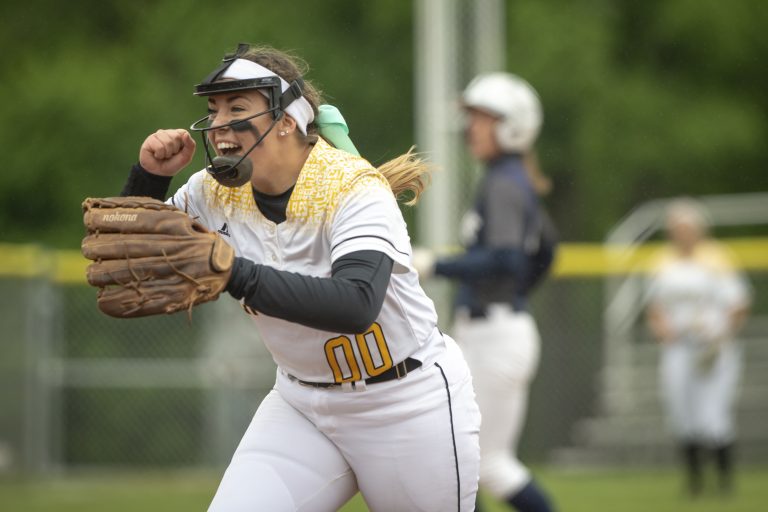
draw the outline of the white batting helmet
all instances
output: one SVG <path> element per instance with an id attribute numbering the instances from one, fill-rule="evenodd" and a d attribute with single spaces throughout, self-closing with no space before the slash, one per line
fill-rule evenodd
<path id="1" fill-rule="evenodd" d="M 539 133 L 543 118 L 541 103 L 537 94 L 530 84 L 518 76 L 509 73 L 497 72 L 477 76 L 468 85 L 461 96 L 464 107 L 476 108 L 498 116 L 500 120 L 497 125 L 497 141 L 501 149 L 507 152 L 522 152 L 528 150 L 534 143 Z"/>

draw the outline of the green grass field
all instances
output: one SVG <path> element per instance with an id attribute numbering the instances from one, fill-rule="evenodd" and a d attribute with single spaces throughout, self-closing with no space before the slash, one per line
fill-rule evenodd
<path id="1" fill-rule="evenodd" d="M 743 468 L 738 476 L 736 490 L 730 498 L 724 498 L 712 492 L 692 502 L 682 495 L 680 474 L 671 469 L 656 470 L 568 471 L 541 468 L 536 471 L 537 479 L 550 491 L 560 512 L 760 512 L 768 510 L 768 468 Z M 52 479 L 42 481 L 0 478 L 0 509 L 4 512 L 129 512 L 147 512 L 151 511 L 174 512 L 204 511 L 216 487 L 218 475 L 191 473 L 124 473 L 108 473 L 100 475 L 92 475 Z M 342 512 L 364 512 L 368 509 L 358 495 L 343 508 Z M 500 512 L 508 510 L 484 496 L 485 512 Z"/>

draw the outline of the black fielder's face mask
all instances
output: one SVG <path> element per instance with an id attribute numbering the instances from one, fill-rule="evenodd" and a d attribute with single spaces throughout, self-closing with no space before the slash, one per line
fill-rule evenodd
<path id="1" fill-rule="evenodd" d="M 250 180 L 253 170 L 252 162 L 246 157 L 264 140 L 284 114 L 281 110 L 273 108 L 268 109 L 241 119 L 235 119 L 227 123 L 217 124 L 208 115 L 193 123 L 190 129 L 201 133 L 202 140 L 207 162 L 206 170 L 221 184 L 230 187 L 240 187 Z M 255 138 L 255 142 L 242 155 L 228 156 L 216 155 L 209 142 L 208 132 L 228 128 L 236 132 L 251 132 Z M 250 120 L 271 113 L 273 118 L 268 128 L 262 134 Z"/>
<path id="2" fill-rule="evenodd" d="M 263 92 L 268 101 L 268 109 L 241 119 L 237 119 L 221 124 L 212 123 L 210 116 L 205 116 L 191 125 L 190 130 L 201 133 L 207 163 L 206 170 L 221 184 L 228 187 L 240 187 L 250 180 L 253 170 L 252 163 L 247 157 L 264 139 L 285 114 L 285 109 L 293 101 L 302 95 L 303 82 L 299 79 L 291 83 L 287 90 L 283 93 L 281 79 L 277 76 L 232 80 L 220 79 L 232 63 L 248 50 L 248 46 L 240 44 L 236 53 L 225 56 L 221 65 L 205 78 L 202 83 L 195 86 L 195 96 L 206 96 L 248 90 L 258 90 Z M 238 132 L 251 131 L 256 138 L 254 144 L 241 156 L 212 156 L 207 132 L 226 128 Z M 249 120 L 267 114 L 272 114 L 272 122 L 262 135 Z"/>

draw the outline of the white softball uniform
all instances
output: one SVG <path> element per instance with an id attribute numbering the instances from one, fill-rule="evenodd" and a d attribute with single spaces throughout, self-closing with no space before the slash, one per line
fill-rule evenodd
<path id="1" fill-rule="evenodd" d="M 538 281 L 545 276 L 551 262 L 537 259 L 545 246 L 554 252 L 554 243 L 544 244 L 545 213 L 531 184 L 520 155 L 501 155 L 489 163 L 479 187 L 474 207 L 466 214 L 462 223 L 462 236 L 468 244 L 466 251 L 458 256 L 439 259 L 435 266 L 435 274 L 460 280 L 456 298 L 456 311 L 453 332 L 469 364 L 483 421 L 480 439 L 481 454 L 480 485 L 499 500 L 514 500 L 522 491 L 544 504 L 547 500 L 535 485 L 531 474 L 517 457 L 517 446 L 526 418 L 530 384 L 538 368 L 541 342 L 535 320 L 526 306 L 527 298 Z"/>
<path id="2" fill-rule="evenodd" d="M 540 352 L 540 336 L 534 319 L 529 312 L 515 312 L 508 304 L 492 304 L 488 306 L 487 317 L 470 319 L 463 311 L 457 312 L 454 325 L 454 332 L 473 374 L 473 381 L 478 403 L 483 415 L 480 478 L 484 486 L 494 497 L 503 498 L 513 495 L 526 485 L 531 479 L 530 471 L 518 460 L 516 451 L 526 416 L 530 383 L 536 373 Z"/>
<path id="3" fill-rule="evenodd" d="M 263 216 L 256 205 L 250 183 L 238 188 L 222 187 L 205 172 L 196 173 L 170 200 L 210 229 L 217 231 L 235 248 L 237 255 L 277 269 L 320 277 L 330 277 L 332 263 L 341 256 L 361 250 L 380 250 L 395 262 L 380 315 L 365 333 L 344 333 L 323 331 L 251 311 L 253 320 L 278 367 L 276 386 L 258 409 L 225 474 L 209 510 L 216 511 L 335 511 L 359 489 L 371 510 L 384 512 L 472 510 L 477 486 L 479 458 L 478 436 L 480 420 L 468 367 L 454 341 L 439 331 L 433 302 L 424 294 L 410 261 L 411 249 L 407 228 L 386 179 L 365 160 L 338 150 L 319 138 L 302 169 L 288 203 L 285 221 L 277 225 Z M 365 385 L 365 379 L 382 374 L 407 358 L 419 359 L 423 365 L 402 379 Z M 309 386 L 298 381 L 340 384 L 322 388 Z"/>
<path id="4" fill-rule="evenodd" d="M 732 410 L 742 366 L 741 348 L 731 334 L 731 316 L 733 311 L 744 306 L 748 301 L 748 288 L 742 276 L 736 273 L 727 255 L 720 246 L 713 242 L 701 243 L 691 258 L 682 258 L 670 251 L 662 257 L 650 279 L 648 298 L 663 315 L 666 323 L 673 332 L 673 342 L 663 344 L 659 368 L 660 390 L 671 430 L 679 439 L 721 445 L 733 442 L 735 431 Z M 719 351 L 712 365 L 702 365 L 706 353 L 718 347 Z"/>

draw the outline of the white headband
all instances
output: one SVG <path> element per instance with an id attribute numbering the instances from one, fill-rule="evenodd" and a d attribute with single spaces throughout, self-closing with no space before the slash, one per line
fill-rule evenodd
<path id="1" fill-rule="evenodd" d="M 227 78 L 239 80 L 277 76 L 280 78 L 282 92 L 284 92 L 289 88 L 289 84 L 281 77 L 272 71 L 252 61 L 245 59 L 236 59 L 226 70 L 221 78 Z M 294 119 L 302 133 L 307 134 L 307 127 L 314 119 L 314 114 L 311 106 L 307 100 L 302 96 L 294 101 L 285 109 L 286 113 Z M 263 95 L 268 96 L 264 91 L 259 90 Z"/>

